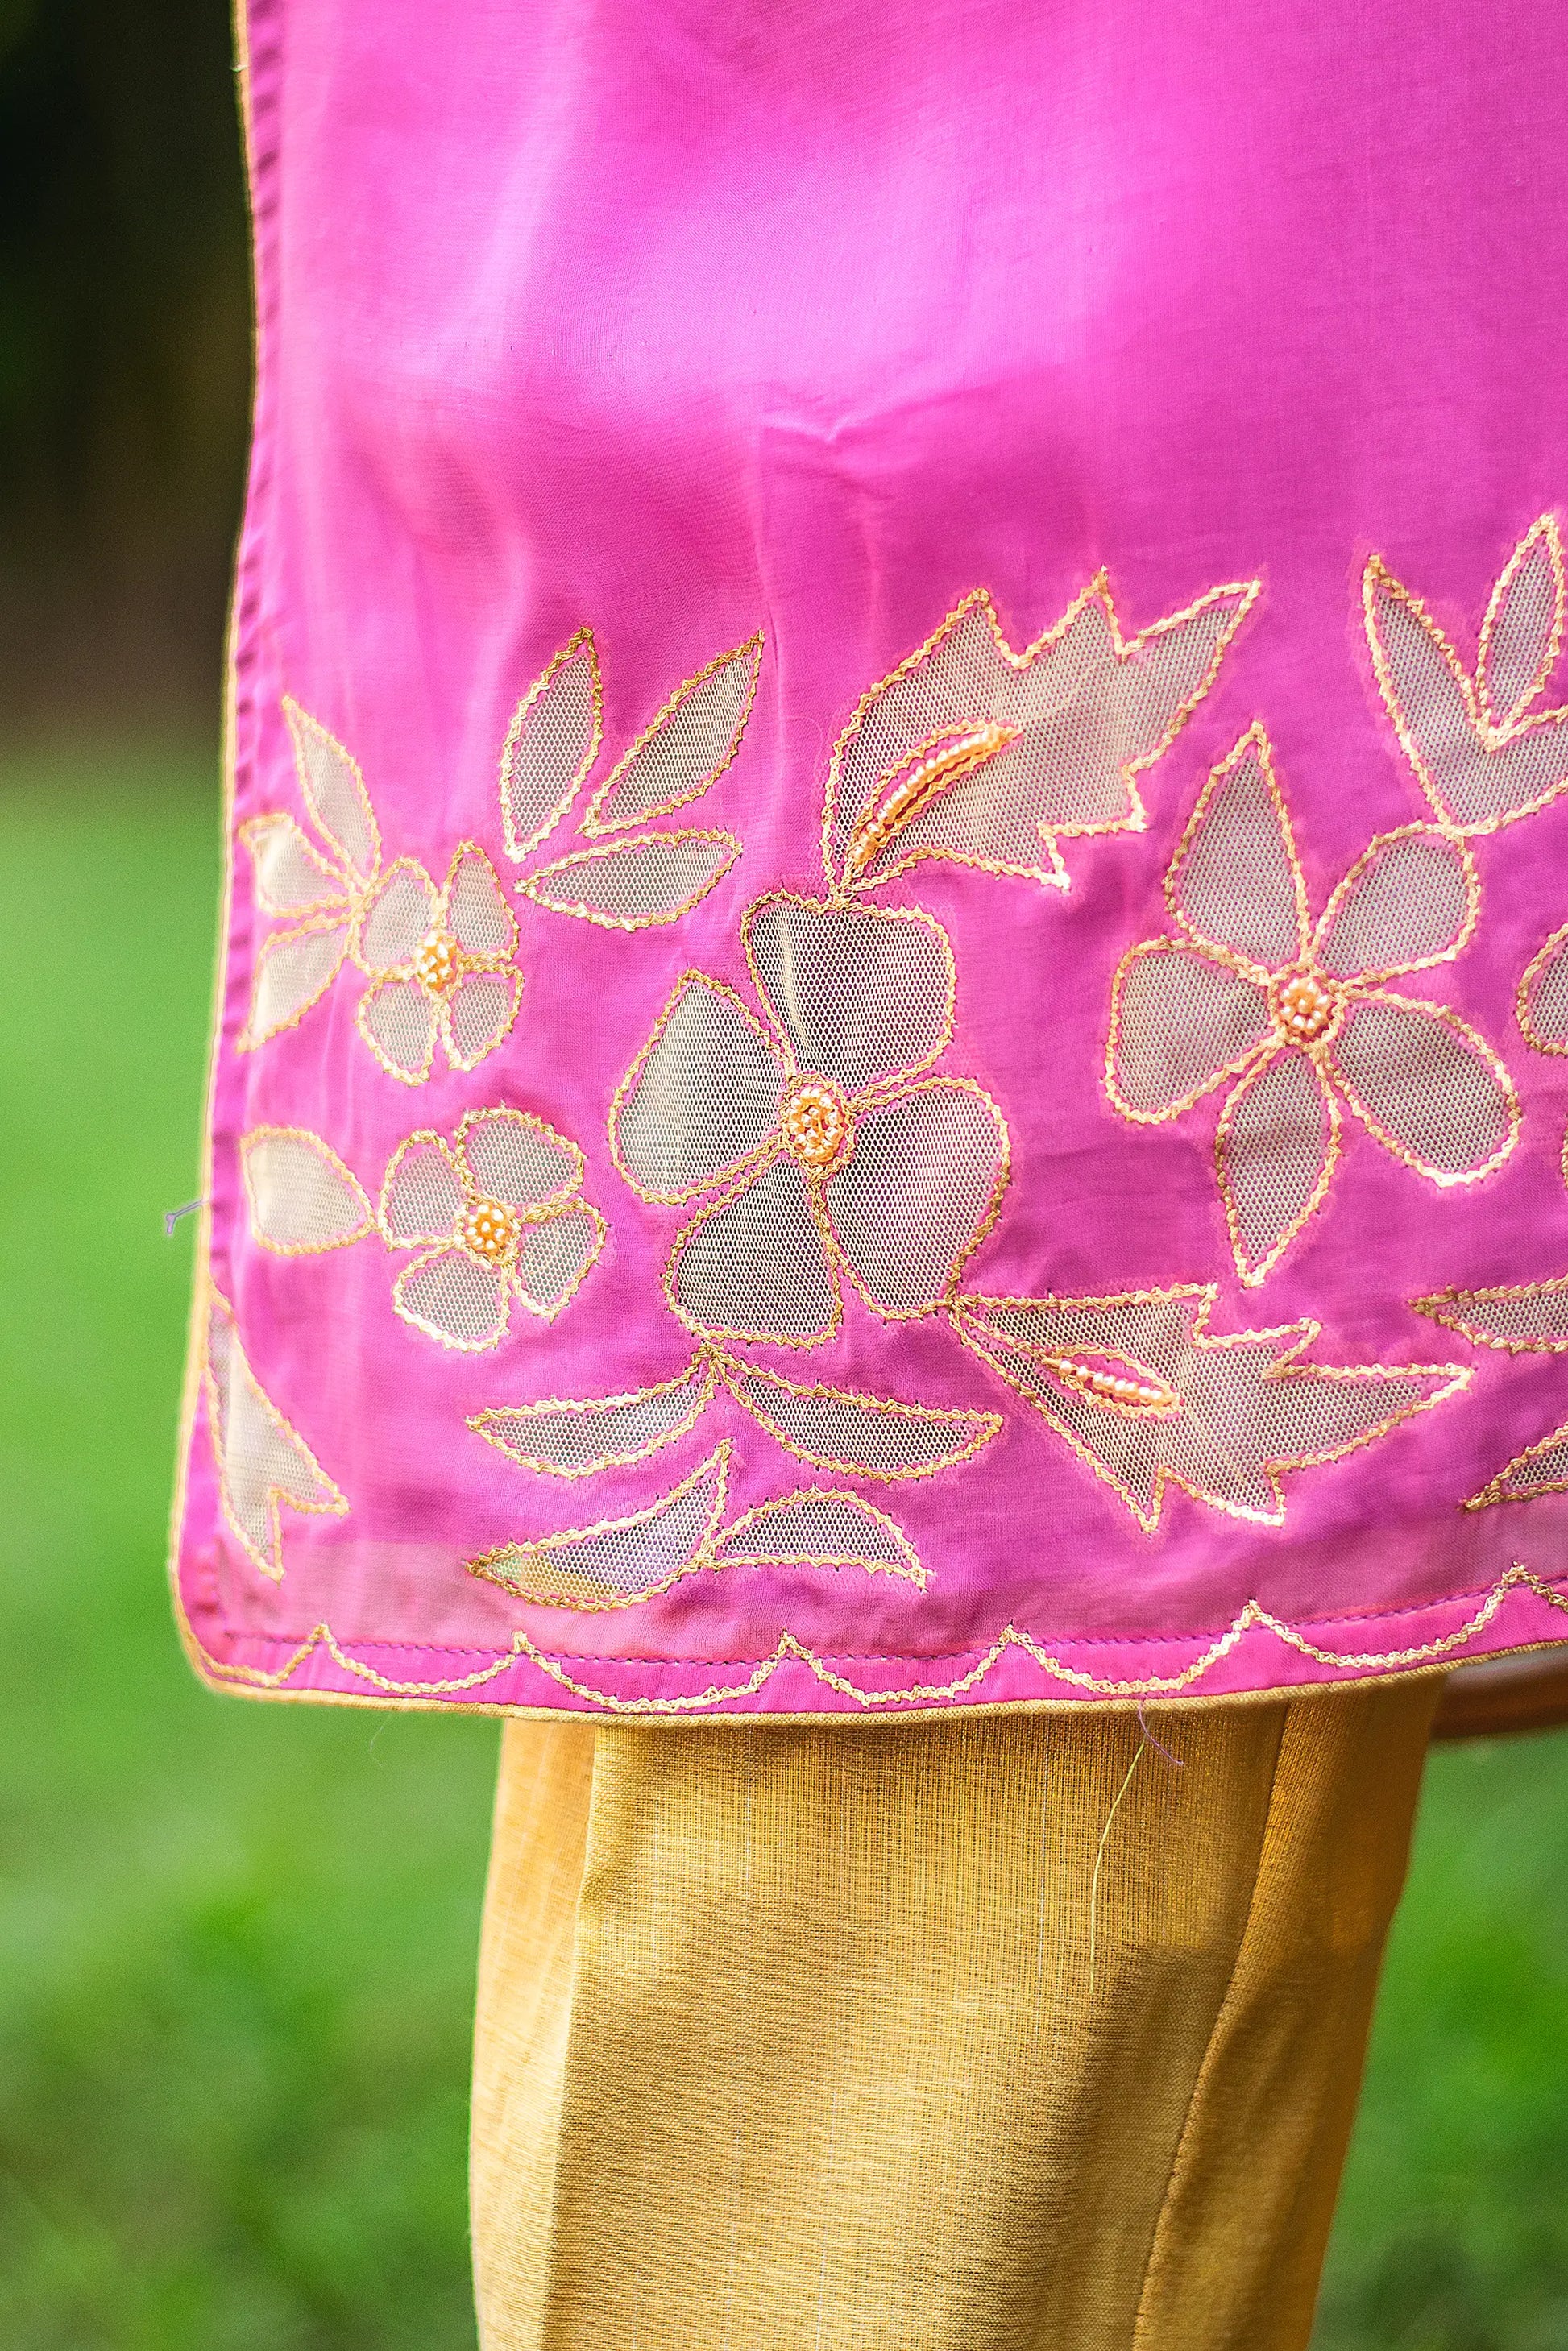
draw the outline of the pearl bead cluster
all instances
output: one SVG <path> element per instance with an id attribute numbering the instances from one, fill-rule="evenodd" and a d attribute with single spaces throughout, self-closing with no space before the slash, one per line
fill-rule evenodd
<path id="1" fill-rule="evenodd" d="M 849 1140 L 850 1119 L 843 1097 L 831 1082 L 817 1076 L 802 1079 L 786 1098 L 780 1123 L 789 1150 L 808 1170 L 819 1174 L 835 1164 Z"/>
<path id="2" fill-rule="evenodd" d="M 456 943 L 441 930 L 433 930 L 421 944 L 414 959 L 414 975 L 421 985 L 432 994 L 441 997 L 450 993 L 461 974 L 461 954 Z"/>
<path id="3" fill-rule="evenodd" d="M 1278 989 L 1272 1009 L 1275 1025 L 1288 1042 L 1303 1045 L 1314 1041 L 1330 1027 L 1339 1008 L 1338 996 L 1315 973 L 1299 972 L 1291 976 Z"/>
<path id="4" fill-rule="evenodd" d="M 518 1212 L 507 1204 L 486 1197 L 467 1207 L 459 1222 L 458 1235 L 465 1247 L 492 1264 L 504 1264 L 515 1256 L 524 1221 Z"/>

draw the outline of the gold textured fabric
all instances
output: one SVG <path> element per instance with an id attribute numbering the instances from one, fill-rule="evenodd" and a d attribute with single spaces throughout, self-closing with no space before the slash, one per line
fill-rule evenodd
<path id="1" fill-rule="evenodd" d="M 515 1721 L 506 1730 L 480 1978 L 471 2179 L 483 2351 L 1301 2351 L 1360 2078 L 1383 1943 L 1400 1887 L 1437 1684 L 1428 1680 L 1151 1718 L 1094 1710 L 868 1727 L 657 1729 Z"/>

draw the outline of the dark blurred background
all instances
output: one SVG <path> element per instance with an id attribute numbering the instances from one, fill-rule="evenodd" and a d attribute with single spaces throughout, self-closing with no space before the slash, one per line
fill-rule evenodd
<path id="1" fill-rule="evenodd" d="M 168 1616 L 162 1562 L 190 1270 L 191 1221 L 165 1239 L 162 1213 L 194 1194 L 220 843 L 217 751 L 224 612 L 243 475 L 249 360 L 247 255 L 229 22 L 220 0 L 0 0 L 0 2351 L 471 2351 L 463 2172 L 472 1981 L 497 1729 L 482 1720 L 245 1703 L 196 1686 Z M 1315 2351 L 1564 2351 L 1568 2344 L 1568 1740 L 1562 1735 L 1444 1750 L 1430 1767 L 1410 1890 L 1396 1931 Z"/>
<path id="2" fill-rule="evenodd" d="M 246 205 L 236 132 L 231 24 L 218 0 L 0 0 L 0 701 L 9 733 L 47 727 L 62 711 L 119 723 L 210 715 L 244 464 L 249 335 Z"/>

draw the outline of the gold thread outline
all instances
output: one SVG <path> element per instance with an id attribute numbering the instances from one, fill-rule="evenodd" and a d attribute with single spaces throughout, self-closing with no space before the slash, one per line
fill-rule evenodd
<path id="1" fill-rule="evenodd" d="M 881 1397 L 821 1382 L 807 1384 L 790 1381 L 783 1375 L 727 1354 L 716 1358 L 717 1373 L 739 1406 L 787 1452 L 808 1466 L 836 1475 L 863 1478 L 882 1484 L 906 1483 L 973 1460 L 1004 1426 L 1003 1416 L 977 1409 L 968 1410 L 913 1405 L 902 1398 Z M 971 1428 L 970 1439 L 956 1451 L 932 1460 L 889 1470 L 811 1451 L 741 1391 L 740 1381 L 750 1378 L 804 1399 L 824 1398 L 895 1416 Z"/>
<path id="2" fill-rule="evenodd" d="M 1414 1173 L 1440 1188 L 1448 1189 L 1479 1181 L 1500 1167 L 1517 1146 L 1522 1121 L 1521 1104 L 1506 1064 L 1478 1031 L 1449 1008 L 1375 987 L 1356 989 L 1344 1022 L 1347 1029 L 1359 1004 L 1370 1003 L 1430 1018 L 1457 1036 L 1474 1056 L 1487 1065 L 1497 1081 L 1508 1118 L 1507 1136 L 1485 1160 L 1469 1168 L 1456 1170 L 1437 1169 L 1421 1161 L 1389 1132 L 1365 1104 L 1346 1076 L 1331 1043 L 1324 1055 L 1333 1080 L 1352 1112 L 1380 1144 Z"/>
<path id="3" fill-rule="evenodd" d="M 1312 936 L 1308 893 L 1288 803 L 1280 778 L 1270 739 L 1262 721 L 1256 718 L 1206 778 L 1161 883 L 1169 913 L 1187 939 L 1243 975 L 1264 982 L 1277 971 L 1291 968 L 1294 961 L 1305 961 L 1312 952 Z M 1230 942 L 1213 939 L 1186 906 L 1181 896 L 1182 877 L 1217 803 L 1243 765 L 1253 765 L 1260 775 L 1278 822 L 1291 881 L 1297 933 L 1297 957 L 1277 965 L 1265 964 Z"/>
<path id="4" fill-rule="evenodd" d="M 929 1070 L 953 1041 L 956 1029 L 956 968 L 951 940 L 943 924 L 925 907 L 850 906 L 783 889 L 765 893 L 745 908 L 740 925 L 741 946 L 755 990 L 789 1060 L 789 1076 L 829 1073 L 805 1071 L 798 1062 L 789 1031 L 764 982 L 753 949 L 755 920 L 765 906 L 794 905 L 813 913 L 830 914 L 854 913 L 856 919 L 925 928 L 936 940 L 944 966 L 946 991 L 937 1042 L 918 1060 L 874 1073 L 858 1092 L 862 1095 Z"/>
<path id="5" fill-rule="evenodd" d="M 993 1118 L 997 1147 L 987 1200 L 974 1231 L 952 1260 L 937 1296 L 915 1308 L 895 1309 L 874 1298 L 865 1285 L 832 1221 L 830 1189 L 845 1161 L 841 1160 L 820 1184 L 807 1186 L 820 1203 L 820 1222 L 828 1237 L 837 1268 L 864 1304 L 885 1323 L 900 1325 L 941 1311 L 953 1297 L 962 1272 L 995 1228 L 1011 1176 L 1011 1139 L 1007 1121 L 993 1097 L 974 1080 L 945 1075 L 927 1075 L 909 1084 L 868 1089 L 847 1105 L 852 1122 L 857 1126 L 863 1119 L 893 1108 L 920 1092 L 965 1092 L 986 1106 Z"/>
<path id="6" fill-rule="evenodd" d="M 1532 1461 L 1562 1447 L 1568 1438 L 1568 1422 L 1563 1422 L 1544 1437 L 1513 1455 L 1483 1488 L 1460 1505 L 1468 1513 L 1509 1503 L 1525 1503 L 1568 1491 L 1568 1478 L 1542 1483 L 1524 1490 L 1511 1490 L 1509 1484 L 1514 1474 Z"/>
<path id="7" fill-rule="evenodd" d="M 252 969 L 250 1000 L 245 1025 L 235 1043 L 236 1053 L 253 1052 L 277 1036 L 298 1026 L 306 1014 L 320 1001 L 338 977 L 348 956 L 352 917 L 350 913 L 314 916 L 285 929 L 267 933 L 255 952 Z M 318 987 L 286 1017 L 259 1031 L 254 1027 L 261 978 L 266 967 L 278 949 L 305 936 L 319 936 L 341 930 L 344 938 L 334 964 Z"/>
<path id="8" fill-rule="evenodd" d="M 506 1652 L 472 1674 L 423 1683 L 394 1680 L 344 1651 L 326 1623 L 318 1625 L 280 1668 L 254 1668 L 216 1659 L 191 1631 L 192 1651 L 212 1680 L 258 1690 L 277 1690 L 320 1646 L 342 1671 L 392 1697 L 434 1698 L 478 1687 L 505 1672 L 522 1656 L 586 1705 L 610 1713 L 643 1717 L 691 1714 L 757 1695 L 786 1661 L 800 1662 L 823 1685 L 869 1708 L 940 1703 L 978 1687 L 1010 1649 L 1021 1649 L 1051 1677 L 1099 1697 L 1127 1699 L 1179 1695 L 1190 1689 L 1256 1628 L 1268 1631 L 1295 1653 L 1326 1667 L 1350 1671 L 1403 1670 L 1436 1662 L 1462 1647 L 1489 1627 L 1512 1591 L 1527 1590 L 1551 1608 L 1568 1613 L 1568 1596 L 1519 1562 L 1504 1572 L 1464 1624 L 1447 1635 L 1400 1649 L 1348 1653 L 1324 1649 L 1251 1599 L 1193 1663 L 1176 1675 L 1120 1678 L 1095 1676 L 1068 1665 L 1026 1631 L 1008 1624 L 976 1665 L 946 1684 L 916 1683 L 896 1689 L 867 1689 L 832 1670 L 820 1655 L 788 1631 L 742 1683 L 688 1694 L 626 1698 L 578 1680 L 518 1629 Z M 327 1703 L 340 1699 L 340 1693 L 325 1693 Z M 525 1709 L 556 1715 L 559 1708 Z"/>
<path id="9" fill-rule="evenodd" d="M 1479 630 L 1476 680 L 1478 701 L 1486 723 L 1494 732 L 1502 733 L 1544 689 L 1561 654 L 1563 638 L 1565 584 L 1563 555 L 1555 515 L 1549 510 L 1537 519 L 1509 557 L 1492 590 Z M 1493 705 L 1490 676 L 1492 640 L 1515 578 L 1540 541 L 1544 544 L 1553 586 L 1553 621 L 1531 682 L 1500 718 Z"/>
<path id="10" fill-rule="evenodd" d="M 382 837 L 374 809 L 360 764 L 329 730 L 299 705 L 290 694 L 283 694 L 280 705 L 291 737 L 298 781 L 303 801 L 318 833 L 341 862 L 358 893 L 366 891 L 378 875 L 382 852 Z M 302 730 L 307 728 L 322 740 L 348 769 L 371 840 L 372 854 L 369 868 L 362 871 L 323 816 L 309 777 Z"/>
<path id="11" fill-rule="evenodd" d="M 887 1573 L 905 1579 L 924 1592 L 930 1576 L 904 1531 L 891 1517 L 853 1493 L 808 1485 L 758 1504 L 708 1539 L 706 1563 L 715 1570 L 734 1566 L 760 1568 L 800 1567 L 836 1570 L 857 1567 L 870 1573 Z M 840 1502 L 879 1523 L 903 1563 L 855 1553 L 823 1553 L 731 1551 L 726 1548 L 738 1537 L 789 1507 L 810 1499 Z"/>
<path id="12" fill-rule="evenodd" d="M 519 1466 L 541 1475 L 578 1479 L 639 1464 L 695 1430 L 716 1391 L 718 1375 L 716 1359 L 710 1351 L 700 1347 L 682 1372 L 671 1379 L 612 1396 L 585 1399 L 548 1398 L 520 1405 L 486 1407 L 468 1418 L 467 1426 Z M 690 1388 L 693 1397 L 691 1407 L 683 1417 L 629 1451 L 603 1454 L 586 1462 L 567 1464 L 528 1453 L 493 1430 L 490 1423 L 612 1410 L 642 1404 Z"/>
<path id="13" fill-rule="evenodd" d="M 1213 1147 L 1216 1174 L 1233 1257 L 1242 1284 L 1250 1288 L 1260 1287 L 1325 1202 L 1343 1153 L 1343 1119 L 1336 1089 L 1326 1080 L 1321 1058 L 1271 1040 L 1270 1050 L 1258 1055 L 1232 1085 L 1220 1110 Z M 1255 1259 L 1244 1235 L 1230 1174 L 1228 1152 L 1238 1106 L 1250 1087 L 1288 1050 L 1305 1062 L 1315 1081 L 1323 1118 L 1322 1157 L 1310 1196 L 1265 1251 Z"/>
<path id="14" fill-rule="evenodd" d="M 239 826 L 237 838 L 252 860 L 255 900 L 260 911 L 270 919 L 289 922 L 305 915 L 319 914 L 340 905 L 350 916 L 356 899 L 349 876 L 321 854 L 293 815 L 284 810 L 269 810 L 249 818 Z M 296 847 L 324 879 L 337 885 L 319 898 L 287 906 L 269 897 L 261 877 L 262 853 L 256 843 L 279 826 L 293 834 Z"/>
<path id="15" fill-rule="evenodd" d="M 1527 964 L 1516 991 L 1515 1008 L 1517 1022 L 1528 1044 L 1540 1052 L 1555 1056 L 1568 1055 L 1568 1033 L 1552 1040 L 1534 1026 L 1534 1000 L 1548 966 L 1556 960 L 1568 942 L 1568 925 L 1564 925 L 1552 934 Z"/>

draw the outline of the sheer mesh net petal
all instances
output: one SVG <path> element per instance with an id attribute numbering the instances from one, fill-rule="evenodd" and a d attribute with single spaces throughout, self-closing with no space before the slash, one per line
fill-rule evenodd
<path id="1" fill-rule="evenodd" d="M 1370 620 L 1393 695 L 1439 806 L 1460 824 L 1484 827 L 1522 813 L 1555 789 L 1568 776 L 1568 720 L 1554 716 L 1527 725 L 1509 740 L 1491 747 L 1480 734 L 1461 685 L 1427 626 L 1404 595 L 1390 593 L 1385 586 L 1374 591 Z"/>
<path id="2" fill-rule="evenodd" d="M 502 1041 L 515 1019 L 522 991 L 521 975 L 515 971 L 468 973 L 459 977 L 445 1006 L 450 1058 L 459 1069 L 473 1068 Z"/>
<path id="3" fill-rule="evenodd" d="M 662 1588 L 701 1561 L 709 1531 L 722 1500 L 727 1448 L 721 1448 L 691 1477 L 653 1506 L 625 1517 L 505 1546 L 468 1564 L 472 1570 L 526 1596 L 557 1596 L 591 1605 L 632 1600 Z"/>
<path id="4" fill-rule="evenodd" d="M 700 798 L 736 754 L 748 709 L 760 658 L 760 640 L 754 639 L 721 658 L 685 691 L 612 774 L 594 810 L 593 831 L 607 831 Z"/>
<path id="5" fill-rule="evenodd" d="M 392 865 L 367 900 L 359 928 L 358 951 L 362 962 L 371 972 L 383 972 L 410 964 L 435 922 L 438 895 L 426 872 L 410 861 Z"/>
<path id="6" fill-rule="evenodd" d="M 388 1168 L 382 1207 L 382 1219 L 387 1238 L 392 1245 L 406 1246 L 442 1240 L 451 1236 L 466 1203 L 459 1169 L 450 1150 L 438 1137 L 415 1137 L 401 1147 Z"/>
<path id="7" fill-rule="evenodd" d="M 635 1461 L 659 1449 L 692 1425 L 713 1390 L 711 1378 L 693 1368 L 674 1379 L 619 1396 L 577 1401 L 552 1400 L 515 1408 L 493 1407 L 476 1416 L 472 1425 L 492 1444 L 525 1466 L 547 1474 L 577 1477 Z"/>
<path id="8" fill-rule="evenodd" d="M 652 1196 L 672 1196 L 716 1180 L 762 1146 L 778 1128 L 784 1072 L 781 1061 L 731 998 L 697 976 L 684 986 L 642 1062 L 631 1090 L 612 1112 L 612 1130 L 618 1154 L 633 1182 Z"/>
<path id="9" fill-rule="evenodd" d="M 731 1388 L 758 1421 L 817 1466 L 894 1479 L 918 1476 L 968 1456 L 1000 1426 L 994 1417 L 981 1413 L 932 1411 L 822 1385 L 808 1386 L 789 1383 L 754 1367 L 737 1365 L 730 1376 Z"/>
<path id="10" fill-rule="evenodd" d="M 263 1129 L 242 1137 L 241 1149 L 253 1230 L 267 1246 L 291 1253 L 329 1250 L 359 1240 L 371 1227 L 370 1203 L 357 1181 L 320 1138 L 308 1134 Z"/>
<path id="11" fill-rule="evenodd" d="M 462 852 L 455 861 L 446 886 L 445 925 L 452 936 L 465 952 L 476 956 L 507 957 L 516 950 L 517 925 L 489 858 L 479 849 L 471 847 Z"/>
<path id="12" fill-rule="evenodd" d="M 1505 1147 L 1514 1128 L 1511 1104 L 1492 1064 L 1466 1037 L 1434 1011 L 1386 998 L 1365 998 L 1354 1003 L 1333 1049 L 1333 1061 L 1352 1093 L 1379 1128 L 1426 1173 L 1454 1176 L 1480 1168 Z"/>
<path id="13" fill-rule="evenodd" d="M 228 1314 L 215 1303 L 209 1310 L 207 1328 L 207 1395 L 224 1500 L 230 1520 L 256 1565 L 276 1579 L 284 1573 L 277 1520 L 277 1503 L 283 1500 L 302 1510 L 340 1513 L 347 1508 L 342 1496 L 281 1419 L 255 1379 Z"/>
<path id="14" fill-rule="evenodd" d="M 1206 1091 L 1270 1035 L 1271 1024 L 1266 995 L 1258 984 L 1186 948 L 1153 946 L 1127 958 L 1117 977 L 1113 1000 L 1113 1083 L 1122 1103 L 1134 1113 L 1157 1117 Z"/>
<path id="15" fill-rule="evenodd" d="M 858 1092 L 873 1078 L 925 1065 L 944 1048 L 952 1017 L 953 970 L 945 936 L 931 918 L 863 907 L 837 908 L 815 902 L 763 900 L 750 910 L 746 925 L 747 946 L 760 991 L 788 1038 L 801 1071 L 832 1079 L 847 1094 Z"/>
<path id="16" fill-rule="evenodd" d="M 455 1244 L 437 1249 L 402 1270 L 394 1284 L 394 1303 L 401 1315 L 452 1345 L 469 1350 L 482 1350 L 498 1343 L 507 1329 L 509 1316 L 505 1276 Z"/>
<path id="17" fill-rule="evenodd" d="M 514 1278 L 526 1301 L 537 1311 L 550 1315 L 569 1298 L 597 1257 L 604 1238 L 603 1227 L 590 1209 L 577 1206 L 524 1230 L 514 1269 Z"/>
<path id="18" fill-rule="evenodd" d="M 521 1113 L 497 1108 L 467 1114 L 461 1128 L 461 1145 L 474 1182 L 484 1194 L 519 1207 L 535 1207 L 574 1190 L 583 1178 L 584 1165 L 581 1151 L 539 1121 Z"/>
<path id="19" fill-rule="evenodd" d="M 807 1488 L 758 1507 L 720 1535 L 712 1547 L 715 1563 L 799 1564 L 828 1568 L 858 1565 L 886 1569 L 916 1581 L 924 1581 L 915 1552 L 884 1518 L 850 1495 Z"/>
<path id="20" fill-rule="evenodd" d="M 293 818 L 281 812 L 249 820 L 240 832 L 253 861 L 258 901 L 266 911 L 277 916 L 297 916 L 345 902 L 346 878 L 315 851 Z"/>
<path id="21" fill-rule="evenodd" d="M 543 868 L 528 881 L 528 892 L 542 904 L 562 912 L 580 914 L 611 926 L 635 929 L 675 920 L 716 886 L 739 853 L 739 843 L 731 836 L 703 832 L 656 834 L 579 852 Z"/>
<path id="22" fill-rule="evenodd" d="M 674 1291 L 684 1314 L 701 1330 L 765 1340 L 809 1341 L 827 1334 L 838 1318 L 838 1294 L 799 1165 L 787 1156 L 775 1159 L 740 1190 L 695 1222 L 679 1246 L 674 1267 Z"/>
<path id="23" fill-rule="evenodd" d="M 588 771 L 599 741 L 599 684 L 596 655 L 586 631 L 573 647 L 567 648 L 517 708 L 503 750 L 499 782 L 507 853 L 520 859 L 538 843 Z"/>
<path id="24" fill-rule="evenodd" d="M 256 957 L 246 1041 L 256 1044 L 293 1023 L 319 998 L 335 977 L 347 952 L 349 931 L 347 921 L 311 926 L 274 935 L 264 942 Z"/>
<path id="25" fill-rule="evenodd" d="M 1531 977 L 1525 1008 L 1525 1027 L 1531 1041 L 1548 1047 L 1568 1046 L 1568 934 L 1537 964 Z"/>
<path id="26" fill-rule="evenodd" d="M 1171 869 L 1169 886 L 1173 902 L 1196 932 L 1211 943 L 1234 948 L 1268 970 L 1291 965 L 1302 952 L 1301 911 L 1293 859 L 1260 743 L 1249 739 L 1213 781 Z"/>
<path id="27" fill-rule="evenodd" d="M 1238 1083 L 1225 1108 L 1218 1145 L 1221 1181 L 1232 1216 L 1239 1253 L 1246 1267 L 1256 1268 L 1287 1239 L 1309 1210 L 1326 1178 L 1333 1144 L 1333 1110 L 1314 1064 L 1305 1054 L 1285 1048 Z"/>
<path id="28" fill-rule="evenodd" d="M 434 1053 L 438 1020 L 436 1005 L 417 981 L 411 977 L 374 980 L 361 1000 L 358 1018 L 363 1030 L 386 1064 L 395 1072 L 415 1081 L 428 1073 Z"/>
<path id="29" fill-rule="evenodd" d="M 1479 675 L 1493 721 L 1504 725 L 1536 694 L 1549 673 L 1555 652 L 1563 587 L 1557 544 L 1552 525 L 1544 520 L 1532 529 L 1508 566 L 1499 585 L 1483 634 Z"/>
<path id="30" fill-rule="evenodd" d="M 1154 755 L 1197 694 L 1242 606 L 1243 591 L 1217 598 L 1127 653 L 1119 655 L 1105 608 L 1096 597 L 1084 603 L 1058 639 L 1021 664 L 998 648 L 988 604 L 976 600 L 946 624 L 929 652 L 879 687 L 859 721 L 840 740 L 832 832 L 841 858 L 857 820 L 879 797 L 886 780 L 935 737 L 993 721 L 1018 730 L 1017 739 L 943 789 L 898 831 L 867 869 L 875 873 L 921 846 L 1033 872 L 1041 862 L 1042 834 L 1124 824 L 1132 810 L 1127 771 Z"/>
<path id="31" fill-rule="evenodd" d="M 825 1186 L 825 1205 L 843 1255 L 871 1302 L 894 1315 L 919 1314 L 943 1297 L 996 1197 L 1006 1147 L 998 1114 L 988 1102 L 954 1082 L 937 1080 L 915 1089 L 857 1121 L 852 1154 Z"/>
<path id="32" fill-rule="evenodd" d="M 1374 844 L 1346 878 L 1326 915 L 1315 958 L 1323 970 L 1337 977 L 1405 969 L 1429 958 L 1443 956 L 1458 947 L 1473 911 L 1471 872 L 1461 843 L 1433 830 L 1406 832 Z"/>
<path id="33" fill-rule="evenodd" d="M 292 734 L 302 794 L 320 833 L 345 859 L 361 886 L 376 872 L 381 852 L 379 833 L 371 803 L 357 765 L 319 723 L 286 697 L 283 708 Z"/>
<path id="34" fill-rule="evenodd" d="M 1457 1290 L 1412 1301 L 1417 1310 L 1479 1342 L 1516 1352 L 1560 1352 L 1568 1345 L 1568 1276 L 1535 1283 L 1472 1290 Z"/>

